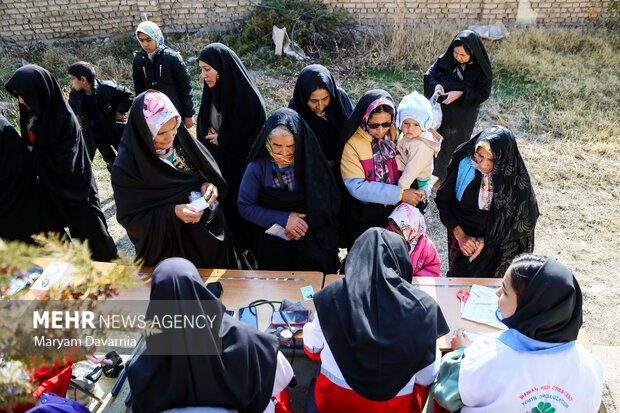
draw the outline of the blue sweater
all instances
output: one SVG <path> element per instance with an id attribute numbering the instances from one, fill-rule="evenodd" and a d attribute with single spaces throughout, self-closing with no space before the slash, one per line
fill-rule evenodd
<path id="1" fill-rule="evenodd" d="M 240 185 L 238 203 L 237 203 L 240 215 L 245 219 L 261 227 L 268 228 L 274 224 L 278 224 L 284 228 L 288 220 L 289 212 L 269 209 L 261 207 L 257 203 L 261 188 L 271 188 L 273 179 L 272 174 L 272 161 L 266 157 L 258 160 L 253 161 L 248 164 Z M 298 184 L 296 181 L 295 187 L 297 190 Z"/>

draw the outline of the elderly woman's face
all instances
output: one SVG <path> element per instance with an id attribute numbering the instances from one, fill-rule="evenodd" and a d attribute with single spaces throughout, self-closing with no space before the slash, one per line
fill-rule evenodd
<path id="1" fill-rule="evenodd" d="M 278 134 L 271 137 L 269 140 L 271 147 L 274 153 L 283 156 L 293 156 L 295 152 L 295 141 L 294 136 Z"/>
<path id="2" fill-rule="evenodd" d="M 483 148 L 482 147 L 478 147 L 475 154 L 475 161 L 479 164 L 480 170 L 483 174 L 487 174 L 492 172 L 494 164 L 494 160 L 492 154 Z"/>
<path id="3" fill-rule="evenodd" d="M 505 273 L 502 284 L 496 291 L 496 295 L 498 296 L 498 303 L 499 309 L 503 319 L 507 318 L 511 316 L 516 312 L 518 300 L 517 294 L 512 285 L 511 276 L 511 269 L 509 268 Z"/>
<path id="4" fill-rule="evenodd" d="M 453 56 L 456 61 L 461 64 L 464 64 L 469 62 L 471 58 L 471 56 L 466 52 L 465 48 L 461 45 L 460 45 L 453 48 Z"/>
<path id="5" fill-rule="evenodd" d="M 367 125 L 369 133 L 374 137 L 378 139 L 382 139 L 386 134 L 389 130 L 392 120 L 392 114 L 385 112 L 381 112 L 379 113 L 375 113 L 370 116 Z"/>
<path id="6" fill-rule="evenodd" d="M 178 123 L 176 117 L 174 117 L 169 120 L 162 126 L 157 134 L 153 140 L 154 150 L 164 150 L 170 148 L 172 145 L 175 137 L 177 133 Z M 164 157 L 169 155 L 159 155 Z"/>
<path id="7" fill-rule="evenodd" d="M 315 114 L 319 116 L 323 114 L 328 107 L 330 103 L 330 95 L 328 90 L 321 88 L 317 88 L 311 93 L 307 102 L 308 108 Z"/>
<path id="8" fill-rule="evenodd" d="M 214 87 L 218 79 L 218 72 L 208 64 L 204 62 L 199 60 L 198 63 L 201 70 L 201 76 L 210 88 Z"/>

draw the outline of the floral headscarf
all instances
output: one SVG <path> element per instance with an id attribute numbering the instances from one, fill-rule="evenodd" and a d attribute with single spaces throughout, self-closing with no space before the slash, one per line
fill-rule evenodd
<path id="1" fill-rule="evenodd" d="M 280 169 L 293 166 L 294 162 L 294 153 L 289 155 L 280 155 L 274 152 L 271 146 L 269 139 L 266 139 L 265 146 L 269 154 Z"/>
<path id="2" fill-rule="evenodd" d="M 171 101 L 166 95 L 158 91 L 150 90 L 145 93 L 144 99 L 143 114 L 148 127 L 153 139 L 154 139 L 162 126 L 172 118 L 176 118 L 177 122 L 177 128 L 181 123 L 181 117 Z"/>
<path id="3" fill-rule="evenodd" d="M 157 24 L 151 21 L 145 21 L 139 24 L 135 34 L 138 39 L 138 33 L 144 33 L 155 41 L 157 46 L 154 52 L 149 54 L 149 58 L 155 53 L 165 47 L 163 34 L 161 30 Z"/>
<path id="4" fill-rule="evenodd" d="M 492 179 L 492 170 L 489 174 L 485 174 L 481 172 L 482 178 L 480 187 L 478 203 L 481 210 L 490 210 L 491 204 L 492 202 L 494 189 Z M 492 154 L 491 146 L 488 140 L 481 140 L 475 145 L 474 154 L 478 148 L 482 148 Z M 471 164 L 474 169 L 480 171 L 480 166 L 472 155 Z"/>
<path id="5" fill-rule="evenodd" d="M 393 220 L 400 229 L 411 250 L 414 247 L 421 235 L 425 234 L 425 224 L 424 217 L 416 207 L 402 202 L 391 214 L 388 218 Z"/>
<path id="6" fill-rule="evenodd" d="M 376 179 L 378 182 L 391 183 L 388 169 L 387 162 L 395 158 L 397 153 L 397 148 L 395 144 L 389 136 L 389 130 L 386 137 L 379 139 L 371 135 L 367 128 L 368 121 L 373 110 L 382 105 L 386 105 L 392 108 L 395 115 L 396 113 L 396 109 L 393 102 L 390 98 L 384 96 L 377 99 L 368 106 L 364 115 L 361 121 L 361 128 L 372 137 L 371 146 L 372 144 L 373 160 Z"/>

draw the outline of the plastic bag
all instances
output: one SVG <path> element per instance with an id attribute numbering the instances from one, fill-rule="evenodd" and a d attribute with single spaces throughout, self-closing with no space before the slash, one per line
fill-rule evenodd
<path id="1" fill-rule="evenodd" d="M 433 96 L 430 100 L 432 111 L 433 129 L 437 130 L 441 126 L 442 120 L 443 114 L 442 116 L 441 104 L 437 102 L 436 96 Z"/>

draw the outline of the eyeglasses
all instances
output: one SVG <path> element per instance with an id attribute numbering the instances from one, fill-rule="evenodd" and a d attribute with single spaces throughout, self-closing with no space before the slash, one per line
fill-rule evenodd
<path id="1" fill-rule="evenodd" d="M 386 122 L 382 123 L 368 123 L 367 125 L 369 129 L 375 129 L 380 128 L 378 127 L 389 128 L 392 124 L 392 122 Z"/>

